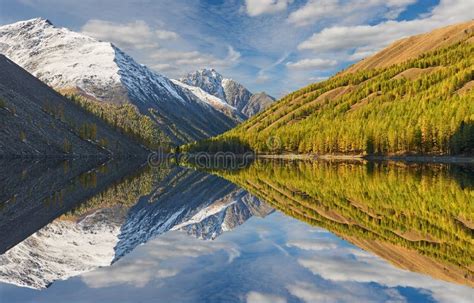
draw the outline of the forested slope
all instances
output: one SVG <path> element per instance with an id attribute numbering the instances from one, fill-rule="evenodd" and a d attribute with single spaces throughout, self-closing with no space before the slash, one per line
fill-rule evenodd
<path id="1" fill-rule="evenodd" d="M 474 77 L 474 21 L 418 36 L 415 40 L 406 39 L 391 46 L 397 49 L 396 54 L 389 48 L 323 82 L 312 84 L 288 95 L 262 113 L 220 136 L 184 147 L 185 152 L 203 150 L 212 152 L 223 150 L 240 152 L 250 149 L 257 152 L 272 153 L 355 154 L 361 155 L 374 154 L 392 155 L 397 154 L 428 154 L 433 155 L 474 154 L 474 93 L 472 89 Z M 416 42 L 424 52 L 420 54 L 408 46 Z M 397 56 L 396 63 L 405 58 L 405 62 L 391 64 L 391 53 Z M 400 47 L 408 49 L 404 55 Z M 431 36 L 434 42 L 427 38 Z"/>

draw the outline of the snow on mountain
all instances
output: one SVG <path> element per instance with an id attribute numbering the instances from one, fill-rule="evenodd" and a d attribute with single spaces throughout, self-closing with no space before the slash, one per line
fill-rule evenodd
<path id="1" fill-rule="evenodd" d="M 160 197 L 156 202 L 152 203 L 148 201 L 140 203 L 131 209 L 121 229 L 120 240 L 115 247 L 116 255 L 114 262 L 130 252 L 138 246 L 159 235 L 172 230 L 181 230 L 200 239 L 214 239 L 225 231 L 229 231 L 242 224 L 251 217 L 255 215 L 262 217 L 272 212 L 271 208 L 244 190 L 240 189 L 224 180 L 217 180 L 217 176 L 207 176 L 195 183 L 187 183 L 197 176 L 185 176 L 186 182 L 177 187 L 183 191 L 187 191 L 181 186 L 185 185 L 194 192 L 195 198 L 183 198 L 188 195 L 177 193 Z M 208 192 L 203 195 L 198 194 L 195 190 L 205 184 L 213 183 L 218 184 L 222 182 L 221 187 L 214 193 Z M 180 204 L 179 201 L 186 201 Z"/>
<path id="2" fill-rule="evenodd" d="M 171 81 L 176 85 L 182 87 L 183 91 L 193 95 L 188 97 L 192 98 L 195 97 L 197 101 L 203 102 L 214 108 L 218 109 L 235 118 L 239 120 L 239 122 L 243 121 L 245 118 L 236 108 L 227 103 L 222 99 L 208 93 L 199 87 L 188 85 L 184 83 L 177 80 L 172 79 Z"/>
<path id="3" fill-rule="evenodd" d="M 238 189 L 236 185 L 216 176 L 207 174 L 203 172 L 190 170 L 176 167 L 162 183 L 167 185 L 161 193 L 144 198 L 129 211 L 126 222 L 122 225 L 119 244 L 115 247 L 117 259 L 130 252 L 137 246 L 162 233 L 185 226 L 188 222 L 196 222 L 202 220 L 207 216 L 212 215 L 234 202 L 232 193 Z"/>
<path id="4" fill-rule="evenodd" d="M 205 204 L 196 209 L 189 208 L 184 205 L 175 212 L 164 210 L 153 215 L 158 215 L 159 223 L 152 225 L 143 225 L 146 221 L 127 221 L 127 225 L 132 222 L 141 228 L 139 233 L 130 239 L 121 236 L 124 227 L 125 217 L 116 215 L 112 209 L 102 209 L 77 222 L 57 219 L 2 255 L 0 255 L 0 281 L 6 283 L 37 289 L 45 288 L 57 280 L 64 280 L 104 266 L 109 266 L 130 252 L 139 244 L 145 243 L 152 238 L 171 230 L 182 230 L 201 239 L 214 239 L 224 231 L 228 231 L 243 223 L 253 215 L 246 210 L 240 210 L 244 204 L 234 208 L 229 208 L 240 201 L 225 198 L 209 205 Z M 233 196 L 248 197 L 247 193 L 239 189 Z M 236 215 L 223 215 L 234 211 Z"/>
<path id="5" fill-rule="evenodd" d="M 241 84 L 229 78 L 225 78 L 214 69 L 202 69 L 188 74 L 178 80 L 183 83 L 200 88 L 206 92 L 224 101 L 228 104 L 234 107 L 242 114 L 247 117 L 251 116 L 266 108 L 276 99 L 263 93 L 259 93 L 259 98 L 251 98 L 256 95 L 253 94 Z"/>
<path id="6" fill-rule="evenodd" d="M 115 52 L 111 43 L 98 41 L 92 38 L 68 30 L 64 28 L 56 28 L 47 20 L 39 18 L 7 25 L 0 27 L 0 52 L 50 86 L 57 88 L 64 88 L 75 87 L 94 97 L 101 99 L 109 98 L 105 91 L 106 87 L 114 87 L 120 84 L 119 66 L 114 62 Z M 105 90 L 102 94 L 100 89 Z"/>
<path id="7" fill-rule="evenodd" d="M 102 101 L 118 103 L 130 102 L 137 106 L 141 112 L 150 116 L 174 142 L 181 143 L 213 136 L 231 128 L 243 119 L 227 107 L 222 107 L 219 102 L 210 102 L 209 96 L 188 93 L 190 90 L 174 83 L 169 79 L 138 63 L 132 58 L 114 45 L 108 42 L 104 42 L 64 28 L 57 28 L 45 19 L 39 18 L 0 26 L 0 52 L 41 80 L 56 89 L 69 89 Z"/>
<path id="8" fill-rule="evenodd" d="M 184 83 L 193 86 L 199 87 L 210 94 L 216 96 L 222 100 L 226 100 L 224 89 L 222 83 L 224 80 L 223 76 L 213 69 L 202 69 L 189 74 L 179 80 Z"/>

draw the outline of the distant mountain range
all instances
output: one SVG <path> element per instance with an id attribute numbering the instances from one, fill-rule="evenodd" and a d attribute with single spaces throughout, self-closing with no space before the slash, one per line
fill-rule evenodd
<path id="1" fill-rule="evenodd" d="M 138 63 L 128 55 L 111 43 L 102 41 L 62 28 L 57 28 L 46 19 L 39 18 L 0 26 L 0 52 L 48 85 L 59 91 L 77 94 L 92 100 L 116 104 L 130 103 L 137 107 L 141 114 L 149 116 L 173 144 L 177 144 L 205 138 L 219 134 L 235 126 L 250 116 L 266 107 L 274 99 L 264 94 L 253 95 L 241 85 L 231 79 L 225 79 L 213 70 L 205 70 L 197 72 L 193 75 L 200 75 L 199 81 L 193 81 L 194 77 L 186 76 L 182 81 L 169 79 Z M 204 83 L 219 84 L 222 94 L 209 89 Z"/>
<path id="2" fill-rule="evenodd" d="M 309 85 L 286 96 L 258 115 L 216 138 L 183 147 L 184 151 L 239 151 L 245 148 L 258 152 L 275 154 L 290 153 L 321 155 L 387 156 L 414 155 L 474 155 L 474 20 L 438 29 L 431 32 L 403 39 L 394 43 L 376 54 L 357 63 L 327 80 Z"/>
<path id="3" fill-rule="evenodd" d="M 265 109 L 275 101 L 275 99 L 264 92 L 253 94 L 241 84 L 231 79 L 225 78 L 214 69 L 203 69 L 189 74 L 179 79 L 183 83 L 201 88 L 201 89 L 210 94 L 219 98 L 237 109 L 241 113 L 247 117 L 250 117 Z"/>

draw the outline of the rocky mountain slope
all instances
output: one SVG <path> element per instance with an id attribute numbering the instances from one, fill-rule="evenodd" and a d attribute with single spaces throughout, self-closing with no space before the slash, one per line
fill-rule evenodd
<path id="1" fill-rule="evenodd" d="M 255 94 L 253 94 L 242 85 L 231 79 L 225 78 L 214 69 L 202 69 L 189 74 L 181 78 L 180 81 L 186 84 L 198 87 L 210 94 L 215 96 L 224 101 L 235 108 L 246 117 L 250 117 L 265 109 L 273 103 L 275 99 L 263 92 Z"/>
<path id="2" fill-rule="evenodd" d="M 214 239 L 222 233 L 238 226 L 254 215 L 265 216 L 272 212 L 273 210 L 245 191 L 219 177 L 195 171 L 174 167 L 153 189 L 149 195 L 142 196 L 136 205 L 129 209 L 126 205 L 119 204 L 91 210 L 76 218 L 69 216 L 55 220 L 0 256 L 0 281 L 21 286 L 38 289 L 47 287 L 56 280 L 66 279 L 95 269 L 101 266 L 109 266 L 130 252 L 137 246 L 171 230 L 180 230 L 202 239 Z"/>
<path id="3" fill-rule="evenodd" d="M 74 104 L 34 77 L 26 71 L 4 56 L 0 54 L 0 156 L 90 156 L 127 155 L 137 155 L 147 152 L 135 142 L 122 135 L 100 119 L 85 111 L 79 106 Z"/>
<path id="4" fill-rule="evenodd" d="M 235 126 L 243 119 L 242 114 L 231 106 L 218 106 L 208 97 L 202 97 L 203 91 L 197 93 L 192 89 L 182 86 L 138 63 L 110 42 L 104 42 L 64 28 L 57 28 L 45 19 L 37 18 L 0 27 L 0 52 L 48 85 L 58 90 L 68 90 L 95 100 L 116 103 L 130 102 L 138 108 L 140 112 L 149 116 L 158 124 L 163 132 L 176 144 L 216 135 Z"/>

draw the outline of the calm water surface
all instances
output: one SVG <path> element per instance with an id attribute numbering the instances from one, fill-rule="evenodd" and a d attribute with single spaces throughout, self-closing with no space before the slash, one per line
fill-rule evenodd
<path id="1" fill-rule="evenodd" d="M 474 281 L 473 274 L 474 170 L 469 166 L 405 164 L 394 163 L 292 162 L 258 161 L 243 170 L 206 169 L 206 171 L 167 165 L 152 168 L 139 162 L 128 161 L 88 162 L 50 160 L 46 161 L 2 161 L 0 165 L 0 302 L 472 302 Z"/>

